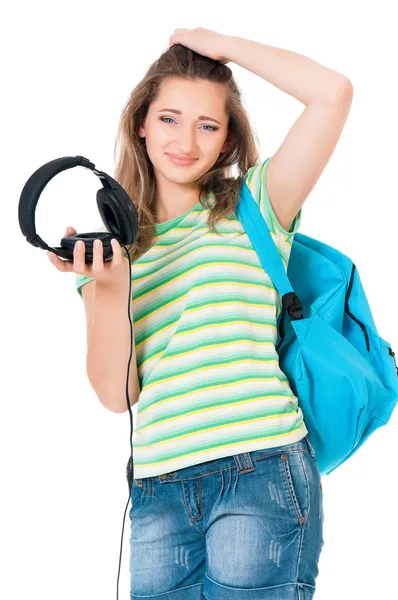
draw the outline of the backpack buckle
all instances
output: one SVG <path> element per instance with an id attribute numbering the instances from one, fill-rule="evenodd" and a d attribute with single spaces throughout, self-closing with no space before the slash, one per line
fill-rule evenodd
<path id="1" fill-rule="evenodd" d="M 304 319 L 303 312 L 303 307 L 300 300 L 297 295 L 293 292 L 289 292 L 282 297 L 282 302 L 283 306 L 287 311 L 292 319 L 295 320 Z"/>

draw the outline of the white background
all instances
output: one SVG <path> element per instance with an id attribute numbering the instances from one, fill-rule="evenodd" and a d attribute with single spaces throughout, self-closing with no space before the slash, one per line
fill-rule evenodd
<path id="1" fill-rule="evenodd" d="M 393 4 L 385 0 L 374 3 L 296 1 L 194 2 L 53 2 L 10 2 L 3 10 L 1 43 L 2 83 L 1 105 L 2 201 L 2 294 L 0 454 L 1 458 L 0 535 L 1 568 L 0 597 L 14 600 L 22 598 L 115 600 L 123 515 L 128 498 L 125 468 L 130 452 L 130 413 L 114 414 L 103 408 L 90 385 L 85 372 L 86 347 L 84 306 L 75 289 L 75 274 L 61 274 L 47 259 L 46 253 L 29 245 L 20 232 L 17 213 L 20 194 L 26 181 L 37 168 L 54 158 L 82 154 L 108 173 L 114 175 L 114 143 L 121 111 L 130 93 L 155 59 L 166 49 L 174 29 L 202 27 L 298 52 L 348 76 L 354 87 L 354 98 L 348 121 L 332 157 L 303 208 L 301 232 L 332 245 L 351 257 L 357 266 L 379 331 L 398 354 L 397 281 L 397 112 L 396 59 L 398 48 Z M 360 451 L 330 476 L 323 476 L 325 524 L 316 595 L 316 600 L 393 598 L 396 593 L 396 572 L 398 523 L 396 506 L 398 409 L 387 425 L 376 432 Z M 86 169 L 77 168 L 62 172 L 45 187 L 36 210 L 36 231 L 49 245 L 58 246 L 68 224 L 83 233 L 102 225 L 95 200 L 101 182 Z M 244 102 L 261 144 L 261 159 L 274 154 L 305 105 L 235 63 L 230 63 L 244 97 Z M 119 598 L 129 598 L 129 520 L 126 514 Z"/>

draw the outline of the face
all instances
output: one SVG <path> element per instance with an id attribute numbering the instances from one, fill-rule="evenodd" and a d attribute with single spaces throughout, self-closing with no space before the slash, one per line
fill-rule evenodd
<path id="1" fill-rule="evenodd" d="M 225 110 L 226 90 L 221 84 L 205 81 L 192 81 L 176 79 L 166 79 L 161 84 L 158 96 L 150 105 L 144 124 L 139 130 L 139 135 L 145 138 L 146 148 L 158 179 L 166 178 L 171 182 L 188 186 L 208 171 L 214 164 L 222 151 L 227 149 L 226 139 L 228 134 L 228 116 Z M 175 164 L 169 157 L 168 153 L 196 159 L 191 163 L 184 165 Z M 180 114 L 173 111 L 180 111 Z"/>

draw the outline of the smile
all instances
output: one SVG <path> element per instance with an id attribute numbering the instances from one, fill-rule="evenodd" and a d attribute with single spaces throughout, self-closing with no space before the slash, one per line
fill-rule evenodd
<path id="1" fill-rule="evenodd" d="M 186 159 L 180 158 L 174 155 L 166 153 L 167 155 L 173 163 L 174 163 L 181 166 L 187 166 L 192 164 L 197 160 L 195 159 Z"/>

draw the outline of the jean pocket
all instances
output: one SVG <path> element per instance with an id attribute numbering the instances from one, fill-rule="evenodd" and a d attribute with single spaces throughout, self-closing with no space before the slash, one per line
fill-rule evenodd
<path id="1" fill-rule="evenodd" d="M 309 498 L 309 489 L 308 480 L 303 460 L 303 452 L 293 452 L 291 453 L 282 453 L 279 459 L 281 463 L 282 474 L 285 481 L 288 493 L 288 499 L 294 513 L 300 526 L 304 524 L 308 516 Z"/>

